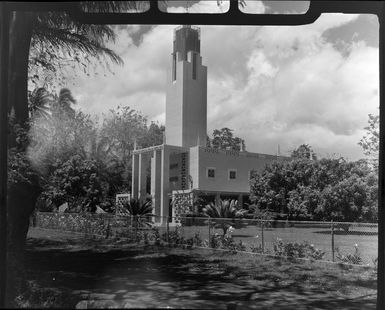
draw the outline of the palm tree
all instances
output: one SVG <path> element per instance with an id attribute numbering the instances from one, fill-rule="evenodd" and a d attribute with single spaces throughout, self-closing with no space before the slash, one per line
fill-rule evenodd
<path id="1" fill-rule="evenodd" d="M 53 114 L 57 115 L 60 114 L 64 114 L 68 116 L 73 117 L 75 116 L 75 111 L 72 106 L 76 104 L 76 101 L 71 92 L 68 88 L 62 88 L 59 93 L 59 96 L 55 95 L 55 99 L 52 106 L 52 110 Z"/>
<path id="2" fill-rule="evenodd" d="M 143 201 L 136 199 L 131 199 L 121 204 L 123 205 L 121 206 L 126 209 L 132 217 L 131 216 L 132 221 L 132 225 L 135 230 L 135 234 L 136 240 L 138 237 L 138 227 L 150 227 L 152 223 L 151 219 L 152 213 L 152 203 L 151 199 L 147 199 Z"/>
<path id="3" fill-rule="evenodd" d="M 146 219 L 146 220 L 153 215 L 152 210 L 153 208 L 151 199 L 149 198 L 143 201 L 139 199 L 136 199 L 132 198 L 122 204 L 123 208 L 124 208 L 128 211 L 130 215 L 137 219 L 137 223 L 140 224 L 145 223 L 143 224 L 148 225 L 148 221 L 146 222 L 142 222 L 142 219 Z"/>
<path id="4" fill-rule="evenodd" d="M 28 108 L 30 113 L 30 117 L 42 117 L 45 119 L 49 119 L 51 115 L 51 106 L 53 101 L 53 97 L 45 88 L 41 87 L 40 88 L 36 88 L 31 92 L 30 90 L 28 93 Z"/>
<path id="5" fill-rule="evenodd" d="M 60 55 L 67 55 L 76 62 L 91 63 L 86 59 L 96 59 L 100 61 L 107 59 L 111 59 L 113 63 L 121 64 L 123 60 L 110 49 L 105 46 L 105 42 L 115 40 L 115 34 L 110 26 L 102 25 L 89 25 L 79 23 L 64 12 L 51 12 L 43 13 L 35 11 L 14 11 L 10 17 L 9 52 L 8 70 L 9 74 L 9 113 L 13 114 L 15 123 L 28 130 L 29 111 L 28 104 L 28 82 L 29 64 L 38 65 L 45 69 L 53 71 L 59 69 L 51 63 L 58 64 L 61 59 Z M 11 197 L 12 193 L 8 195 L 9 205 L 13 212 L 8 218 L 9 230 L 15 230 L 10 232 L 13 237 L 9 244 L 9 254 L 16 260 L 22 257 L 21 251 L 25 240 L 24 230 L 28 230 L 28 224 L 19 222 L 21 218 L 28 218 L 32 212 L 36 203 L 38 195 L 32 195 L 34 187 L 39 187 L 39 184 L 30 184 L 30 189 L 23 188 L 24 196 Z M 117 1 L 100 4 L 101 10 L 107 10 L 107 6 L 114 6 L 115 9 L 127 7 L 131 2 Z M 9 148 L 15 148 L 18 143 L 15 132 L 10 132 L 9 139 Z M 27 149 L 28 144 L 21 146 L 18 151 L 23 152 Z M 85 2 L 81 4 L 85 7 L 98 4 Z M 30 57 L 30 50 L 34 51 L 34 57 Z"/>
<path id="6" fill-rule="evenodd" d="M 207 216 L 213 219 L 215 229 L 216 228 L 221 228 L 223 231 L 223 235 L 226 235 L 227 231 L 233 222 L 235 218 L 239 218 L 243 216 L 246 210 L 240 209 L 237 208 L 237 200 L 220 200 L 217 204 L 210 203 L 203 209 L 203 213 Z"/>

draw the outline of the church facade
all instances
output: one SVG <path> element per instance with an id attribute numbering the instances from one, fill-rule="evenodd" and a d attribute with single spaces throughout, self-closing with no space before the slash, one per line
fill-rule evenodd
<path id="1" fill-rule="evenodd" d="M 207 127 L 207 67 L 202 64 L 202 58 L 200 54 L 200 28 L 185 25 L 174 29 L 173 52 L 170 60 L 171 64 L 167 76 L 166 111 L 165 138 L 162 145 L 145 148 L 135 148 L 132 157 L 132 184 L 131 197 L 136 198 L 144 198 L 147 194 L 147 182 L 148 168 L 151 172 L 151 195 L 155 216 L 162 217 L 161 224 L 176 212 L 171 207 L 171 198 L 173 192 L 193 191 L 199 195 L 211 196 L 215 200 L 226 198 L 236 198 L 240 204 L 248 197 L 250 190 L 249 179 L 252 170 L 260 171 L 269 163 L 275 160 L 285 160 L 286 157 L 242 151 L 224 150 L 215 149 L 206 147 Z"/>

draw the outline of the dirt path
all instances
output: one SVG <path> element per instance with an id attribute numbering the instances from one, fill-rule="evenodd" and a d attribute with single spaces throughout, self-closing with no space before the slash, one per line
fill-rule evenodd
<path id="1" fill-rule="evenodd" d="M 225 309 L 230 305 L 236 305 L 242 308 L 263 309 L 375 309 L 376 277 L 372 270 L 362 271 L 350 271 L 336 267 L 320 266 L 312 263 L 302 264 L 290 263 L 279 260 L 237 255 L 175 249 L 117 244 L 113 244 L 109 241 L 84 240 L 81 236 L 34 229 L 29 232 L 27 259 L 29 268 L 28 277 L 43 287 L 50 287 L 72 295 L 74 305 L 83 300 L 78 306 L 100 307 L 155 308 L 206 308 Z"/>

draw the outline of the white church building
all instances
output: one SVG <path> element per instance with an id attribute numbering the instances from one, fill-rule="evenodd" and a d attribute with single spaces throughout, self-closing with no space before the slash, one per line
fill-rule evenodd
<path id="1" fill-rule="evenodd" d="M 174 29 L 173 51 L 171 57 L 171 65 L 167 77 L 165 137 L 162 145 L 145 148 L 135 148 L 132 157 L 132 186 L 131 197 L 136 198 L 144 198 L 147 194 L 147 170 L 151 169 L 151 188 L 150 193 L 154 209 L 154 215 L 162 217 L 161 223 L 165 222 L 171 215 L 176 216 L 176 210 L 172 210 L 172 193 L 176 191 L 192 191 L 196 194 L 210 196 L 216 200 L 230 197 L 237 199 L 240 204 L 249 194 L 250 190 L 249 179 L 252 170 L 260 171 L 269 163 L 275 160 L 284 160 L 288 157 L 255 153 L 244 151 L 222 150 L 206 147 L 207 127 L 207 67 L 202 64 L 202 58 L 200 54 L 200 28 L 185 25 Z"/>

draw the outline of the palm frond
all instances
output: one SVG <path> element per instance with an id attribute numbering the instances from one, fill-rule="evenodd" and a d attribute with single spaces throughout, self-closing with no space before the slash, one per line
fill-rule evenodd
<path id="1" fill-rule="evenodd" d="M 52 25 L 42 23 L 38 23 L 34 29 L 34 33 L 32 43 L 33 47 L 42 49 L 49 47 L 55 50 L 62 50 L 75 55 L 76 52 L 81 52 L 96 58 L 102 55 L 109 57 L 114 63 L 121 65 L 123 64 L 123 60 L 113 51 L 104 45 L 104 41 L 115 38 L 113 31 L 108 26 L 102 27 L 91 27 L 85 31 L 77 31 L 76 28 L 67 26 L 65 28 L 57 27 L 57 25 Z M 78 56 L 74 56 L 75 60 L 79 61 Z"/>
<path id="2" fill-rule="evenodd" d="M 50 118 L 50 107 L 53 101 L 53 97 L 52 96 L 45 88 L 37 88 L 30 92 L 29 91 L 28 100 L 28 106 L 30 113 L 32 117 L 42 117 L 46 119 Z"/>
<path id="3" fill-rule="evenodd" d="M 152 215 L 152 204 L 150 200 L 146 201 L 143 202 L 138 199 L 130 199 L 130 200 L 124 203 L 123 202 L 123 207 L 126 208 L 130 215 L 137 216 L 145 216 Z"/>
<path id="4" fill-rule="evenodd" d="M 218 204 L 214 204 L 212 203 L 208 204 L 204 209 L 203 207 L 203 212 L 208 216 L 212 218 L 233 218 L 242 216 L 245 212 L 245 210 L 238 210 L 237 207 L 237 201 L 235 200 L 220 200 Z"/>
<path id="5" fill-rule="evenodd" d="M 111 27 L 107 25 L 84 24 L 73 19 L 65 13 L 59 12 L 46 12 L 38 15 L 38 22 L 35 26 L 50 28 L 69 30 L 82 35 L 90 35 L 96 38 L 102 38 L 108 41 L 115 41 L 115 34 Z M 34 33 L 35 35 L 39 28 L 34 29 Z"/>
<path id="6" fill-rule="evenodd" d="M 146 10 L 149 6 L 149 1 L 82 1 L 80 5 L 83 11 L 91 13 L 117 13 L 133 11 L 141 12 Z"/>

